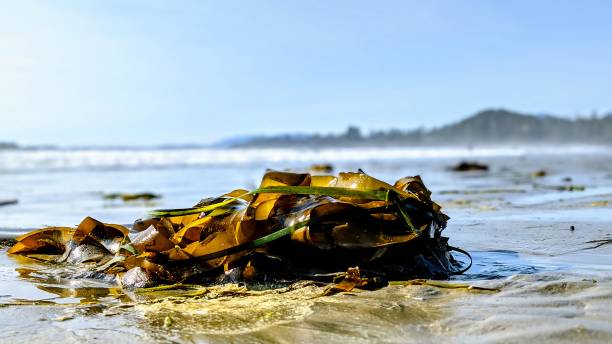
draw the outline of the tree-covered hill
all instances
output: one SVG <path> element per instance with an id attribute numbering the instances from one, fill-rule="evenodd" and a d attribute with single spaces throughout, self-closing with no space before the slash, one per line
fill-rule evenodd
<path id="1" fill-rule="evenodd" d="M 337 146 L 394 146 L 417 145 L 493 145 L 528 144 L 612 144 L 612 113 L 602 117 L 593 116 L 588 118 L 571 119 L 546 115 L 535 115 L 523 114 L 502 109 L 488 109 L 455 123 L 429 130 L 408 130 L 394 129 L 363 134 L 357 127 L 349 127 L 343 134 L 332 134 L 326 135 L 316 134 L 282 135 L 244 139 L 231 147 L 238 147 Z"/>

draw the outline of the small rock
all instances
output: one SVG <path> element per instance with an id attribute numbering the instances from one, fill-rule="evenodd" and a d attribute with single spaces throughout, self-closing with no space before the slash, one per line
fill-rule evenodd
<path id="1" fill-rule="evenodd" d="M 457 172 L 478 171 L 487 171 L 489 170 L 489 166 L 484 164 L 481 164 L 477 162 L 471 162 L 463 161 L 458 164 L 454 166 L 450 167 L 451 170 Z"/>
<path id="2" fill-rule="evenodd" d="M 18 200 L 16 199 L 10 199 L 8 200 L 0 200 L 0 206 L 5 206 L 18 204 Z"/>

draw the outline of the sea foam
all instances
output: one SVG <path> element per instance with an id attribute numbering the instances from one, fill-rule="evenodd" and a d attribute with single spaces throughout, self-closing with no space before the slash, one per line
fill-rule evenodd
<path id="1" fill-rule="evenodd" d="M 216 165 L 287 162 L 288 163 L 348 162 L 434 158 L 471 158 L 505 156 L 518 156 L 528 154 L 594 154 L 610 152 L 610 148 L 596 147 L 582 147 L 577 146 L 560 149 L 556 147 L 538 147 L 464 148 L 411 148 L 326 148 L 318 149 L 272 148 L 218 149 L 212 148 L 186 149 L 73 149 L 41 150 L 10 150 L 0 151 L 0 172 L 13 172 L 37 170 L 98 169 L 133 168 Z"/>

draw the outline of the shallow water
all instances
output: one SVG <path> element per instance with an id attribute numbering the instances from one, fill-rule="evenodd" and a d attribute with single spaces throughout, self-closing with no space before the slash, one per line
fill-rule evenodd
<path id="1" fill-rule="evenodd" d="M 565 155 L 514 149 L 494 152 L 462 152 L 461 158 L 446 153 L 422 154 L 387 151 L 337 159 L 336 170 L 360 169 L 390 182 L 406 175 L 421 174 L 433 195 L 451 217 L 445 234 L 451 238 L 451 244 L 471 251 L 474 259 L 473 269 L 451 281 L 502 289 L 497 293 L 419 286 L 391 286 L 375 291 L 360 291 L 319 298 L 323 287 L 305 283 L 290 289 L 255 290 L 233 285 L 215 288 L 187 297 L 178 291 L 146 295 L 123 291 L 101 280 L 65 280 L 50 271 L 44 275 L 31 271 L 41 269 L 37 262 L 0 253 L 0 323 L 4 334 L 0 342 L 28 341 L 35 342 L 133 342 L 139 341 L 175 342 L 338 342 L 342 341 L 375 342 L 526 342 L 612 342 L 612 244 L 598 246 L 590 241 L 612 238 L 612 152 L 600 149 Z M 237 187 L 254 188 L 266 167 L 304 169 L 312 162 L 325 162 L 334 155 L 310 153 L 298 159 L 289 154 L 258 160 L 236 154 L 217 162 L 204 159 L 201 152 L 188 164 L 177 164 L 160 152 L 140 152 L 156 163 L 129 166 L 108 158 L 105 164 L 88 162 L 95 154 L 62 152 L 64 161 L 46 169 L 41 156 L 9 158 L 21 160 L 27 168 L 0 168 L 0 199 L 19 198 L 19 204 L 0 208 L 0 229 L 8 238 L 31 228 L 47 225 L 75 225 L 88 214 L 107 222 L 128 223 L 152 207 L 177 207 L 193 205 L 200 197 L 220 194 Z M 124 204 L 102 200 L 100 192 L 154 192 L 164 195 L 157 203 Z M 453 173 L 446 168 L 466 157 L 491 165 L 490 172 Z M 558 191 L 556 187 L 569 184 L 585 186 L 585 191 Z M 530 175 L 541 168 L 549 173 L 540 179 Z"/>

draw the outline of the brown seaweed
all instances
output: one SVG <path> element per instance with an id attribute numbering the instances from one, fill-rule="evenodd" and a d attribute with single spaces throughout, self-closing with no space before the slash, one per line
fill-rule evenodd
<path id="1" fill-rule="evenodd" d="M 76 264 L 93 264 L 90 271 L 114 277 L 121 286 L 133 288 L 148 287 L 161 283 L 180 283 L 188 281 L 200 283 L 262 279 L 288 280 L 302 278 L 318 279 L 345 271 L 344 280 L 333 290 L 385 285 L 384 280 L 416 278 L 444 278 L 464 271 L 451 254 L 452 250 L 467 254 L 446 244 L 448 239 L 440 235 L 448 219 L 439 205 L 431 200 L 431 194 L 419 176 L 403 178 L 391 185 L 360 172 L 341 173 L 336 176 L 313 176 L 307 173 L 268 171 L 255 191 L 238 189 L 219 197 L 204 199 L 191 208 L 155 210 L 148 219 L 136 220 L 131 231 L 120 225 L 102 223 L 89 217 L 85 218 L 77 228 L 54 227 L 38 230 L 20 237 L 8 253 L 15 254 L 51 253 L 56 255 L 54 261 Z"/>

